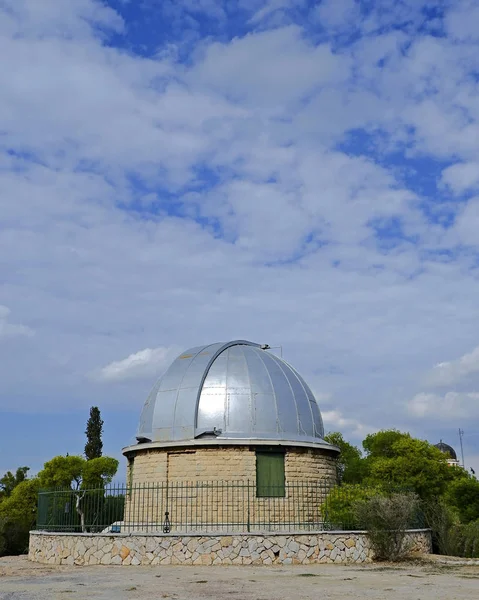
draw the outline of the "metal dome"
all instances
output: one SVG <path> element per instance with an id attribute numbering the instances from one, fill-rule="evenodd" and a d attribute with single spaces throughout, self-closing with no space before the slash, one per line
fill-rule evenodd
<path id="1" fill-rule="evenodd" d="M 449 445 L 441 441 L 437 444 L 435 444 L 435 447 L 439 449 L 440 451 L 449 456 L 450 459 L 457 461 L 457 456 L 455 450 Z"/>
<path id="2" fill-rule="evenodd" d="M 214 440 L 272 440 L 329 445 L 323 440 L 324 430 L 319 408 L 312 392 L 301 376 L 285 361 L 268 352 L 259 345 L 248 341 L 237 340 L 227 343 L 218 343 L 190 349 L 180 355 L 156 383 L 147 399 L 142 412 L 137 437 L 138 442 L 171 442 L 203 439 Z"/>

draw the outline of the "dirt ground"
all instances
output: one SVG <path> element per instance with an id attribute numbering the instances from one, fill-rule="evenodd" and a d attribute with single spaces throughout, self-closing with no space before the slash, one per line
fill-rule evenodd
<path id="1" fill-rule="evenodd" d="M 159 599 L 188 600 L 287 600 L 293 598 L 301 600 L 394 600 L 398 599 L 417 600 L 471 600 L 479 597 L 479 565 L 443 564 L 434 561 L 391 565 L 363 565 L 359 566 L 327 565 L 260 567 L 194 567 L 190 566 L 136 567 L 52 567 L 28 562 L 26 557 L 0 557 L 0 600 L 155 600 Z"/>

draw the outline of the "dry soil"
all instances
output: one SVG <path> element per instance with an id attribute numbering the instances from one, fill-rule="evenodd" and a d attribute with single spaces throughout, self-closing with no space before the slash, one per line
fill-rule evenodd
<path id="1" fill-rule="evenodd" d="M 160 599 L 183 600 L 289 600 L 293 599 L 310 600 L 383 600 L 399 599 L 418 600 L 474 600 L 479 597 L 479 565 L 443 564 L 434 562 L 393 565 L 364 565 L 358 566 L 328 565 L 261 567 L 183 567 L 179 566 L 145 567 L 53 567 L 31 563 L 24 557 L 0 557 L 0 600 L 155 600 Z"/>

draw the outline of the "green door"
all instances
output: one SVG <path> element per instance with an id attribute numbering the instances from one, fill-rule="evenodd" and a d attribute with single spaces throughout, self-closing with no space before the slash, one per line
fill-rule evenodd
<path id="1" fill-rule="evenodd" d="M 284 453 L 278 452 L 256 452 L 256 471 L 257 497 L 285 497 L 285 472 Z"/>

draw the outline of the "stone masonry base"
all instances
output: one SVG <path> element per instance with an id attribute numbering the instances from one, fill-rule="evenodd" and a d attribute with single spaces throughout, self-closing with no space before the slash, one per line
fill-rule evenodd
<path id="1" fill-rule="evenodd" d="M 29 559 L 40 563 L 62 565 L 252 565 L 335 563 L 357 563 L 370 562 L 373 558 L 367 534 L 363 532 L 331 532 L 278 534 L 269 532 L 262 534 L 251 533 L 228 535 L 182 535 L 128 534 L 79 534 L 32 531 L 30 535 Z M 429 530 L 410 530 L 406 542 L 411 551 L 427 554 L 431 552 L 431 536 Z"/>

